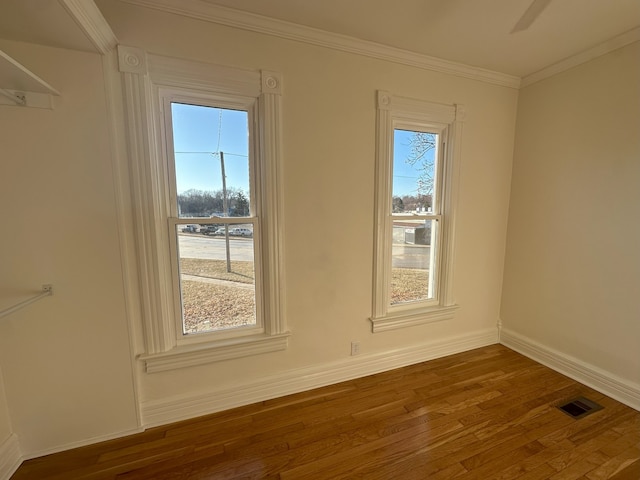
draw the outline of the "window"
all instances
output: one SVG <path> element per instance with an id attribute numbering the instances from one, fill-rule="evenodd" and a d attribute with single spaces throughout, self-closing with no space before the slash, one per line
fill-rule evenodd
<path id="1" fill-rule="evenodd" d="M 253 177 L 249 152 L 251 133 L 249 127 L 249 112 L 236 105 L 237 109 L 221 108 L 206 104 L 204 99 L 182 98 L 179 93 L 165 93 L 163 98 L 167 139 L 167 153 L 170 182 L 170 202 L 168 227 L 171 244 L 177 328 L 184 338 L 198 334 L 217 332 L 238 335 L 260 325 L 261 314 L 255 300 L 261 283 L 255 281 L 255 255 L 259 251 L 260 235 L 253 236 L 253 232 L 259 232 L 258 219 L 255 214 L 255 189 L 251 187 Z"/>
<path id="2" fill-rule="evenodd" d="M 145 352 L 141 357 L 148 373 L 220 360 L 286 349 L 288 334 L 282 310 L 284 290 L 282 262 L 282 204 L 280 183 L 280 110 L 281 80 L 278 74 L 235 69 L 145 54 L 139 49 L 119 47 L 120 70 L 123 74 L 133 197 L 144 332 Z"/>
<path id="3" fill-rule="evenodd" d="M 377 162 L 376 175 L 376 237 L 372 325 L 374 333 L 451 318 L 457 306 L 453 300 L 452 277 L 456 180 L 459 161 L 456 155 L 460 136 L 462 110 L 460 106 L 438 104 L 390 95 L 386 92 L 378 92 Z"/>

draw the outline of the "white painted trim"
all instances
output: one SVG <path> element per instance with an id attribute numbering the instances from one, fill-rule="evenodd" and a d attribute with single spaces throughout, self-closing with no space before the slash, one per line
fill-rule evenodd
<path id="1" fill-rule="evenodd" d="M 136 241 L 139 302 L 144 354 L 139 357 L 144 363 L 148 373 L 286 349 L 288 336 L 284 308 L 284 274 L 283 213 L 281 130 L 281 102 L 282 78 L 278 72 L 241 69 L 148 54 L 143 49 L 118 45 L 118 65 L 123 81 L 124 112 L 127 120 L 127 142 L 130 171 L 130 201 Z M 171 251 L 165 221 L 172 214 L 167 209 L 171 193 L 165 181 L 171 174 L 166 149 L 166 129 L 163 125 L 165 100 L 175 94 L 207 102 L 215 100 L 254 109 L 256 128 L 253 145 L 256 155 L 255 168 L 257 211 L 256 227 L 261 234 L 254 237 L 257 255 L 256 274 L 261 280 L 256 297 L 256 305 L 264 321 L 262 334 L 258 335 L 248 329 L 238 333 L 235 340 L 223 338 L 229 332 L 210 333 L 192 337 L 194 342 L 184 341 L 176 321 L 176 299 L 180 298 L 174 292 Z"/>
<path id="2" fill-rule="evenodd" d="M 23 458 L 17 436 L 15 434 L 11 434 L 0 446 L 0 480 L 9 480 L 22 463 Z"/>
<path id="3" fill-rule="evenodd" d="M 175 396 L 167 399 L 146 401 L 142 405 L 144 424 L 147 428 L 221 411 L 232 408 L 328 385 L 446 356 L 497 343 L 498 339 L 498 329 L 489 329 L 400 349 L 350 357 L 323 364 L 299 368 L 251 381 L 217 388 L 195 395 Z"/>
<path id="4" fill-rule="evenodd" d="M 227 26 L 274 36 L 300 42 L 401 64 L 512 88 L 519 88 L 521 82 L 518 77 L 425 55 L 356 38 L 317 29 L 217 5 L 200 0 L 122 0 L 128 3 Z"/>
<path id="5" fill-rule="evenodd" d="M 453 318 L 456 308 L 453 292 L 453 272 L 455 249 L 455 218 L 460 167 L 462 157 L 459 151 L 461 144 L 462 126 L 465 116 L 465 109 L 463 105 L 433 103 L 423 100 L 397 96 L 385 91 L 377 91 L 376 140 L 374 267 L 371 320 L 373 333 L 425 324 Z M 430 131 L 439 132 L 442 151 L 436 160 L 438 174 L 436 180 L 440 193 L 434 205 L 433 216 L 440 218 L 438 240 L 432 244 L 436 266 L 437 279 L 434 283 L 436 294 L 429 302 L 416 302 L 404 305 L 391 305 L 390 299 L 391 285 L 392 245 L 391 232 L 393 219 L 391 210 L 394 130 L 398 125 L 411 129 L 413 125 L 435 129 Z"/>
<path id="6" fill-rule="evenodd" d="M 635 409 L 640 411 L 640 385 L 617 376 L 598 367 L 543 345 L 527 337 L 510 330 L 502 328 L 500 332 L 500 343 L 538 362 L 617 400 Z"/>
<path id="7" fill-rule="evenodd" d="M 127 321 L 130 361 L 132 372 L 132 386 L 135 400 L 137 425 L 142 426 L 140 406 L 140 388 L 138 375 L 137 362 L 135 357 L 136 333 L 135 325 L 142 323 L 141 316 L 140 295 L 136 264 L 135 238 L 132 233 L 134 224 L 131 205 L 128 160 L 126 150 L 126 133 L 124 127 L 124 114 L 122 102 L 121 84 L 118 71 L 118 55 L 116 50 L 102 56 L 102 63 L 105 91 L 112 172 L 114 180 L 114 198 L 116 206 L 117 226 L 123 283 L 123 293 L 125 301 L 125 313 Z"/>
<path id="8" fill-rule="evenodd" d="M 44 456 L 62 452 L 95 444 L 128 436 L 143 432 L 145 428 L 139 427 L 140 428 L 131 429 L 110 434 L 93 437 L 87 439 L 58 446 L 51 448 L 33 452 L 29 452 L 23 455 L 23 461 Z"/>
<path id="9" fill-rule="evenodd" d="M 114 49 L 118 42 L 116 37 L 110 26 L 93 0 L 59 0 L 60 4 L 64 7 L 78 25 L 96 48 L 98 52 L 104 55 L 108 53 Z"/>
<path id="10" fill-rule="evenodd" d="M 456 311 L 459 307 L 458 305 L 451 305 L 442 307 L 438 306 L 429 308 L 419 311 L 410 310 L 393 314 L 388 314 L 379 318 L 370 318 L 372 325 L 372 332 L 374 333 L 426 324 L 441 321 L 453 319 Z"/>
<path id="11" fill-rule="evenodd" d="M 216 341 L 210 341 L 203 345 L 189 346 L 180 346 L 170 351 L 154 354 L 140 356 L 140 360 L 144 361 L 146 373 L 153 373 L 231 359 L 285 350 L 288 345 L 289 333 L 275 335 L 259 335 L 248 337 L 241 337 Z"/>
<path id="12" fill-rule="evenodd" d="M 521 87 L 525 87 L 558 74 L 618 49 L 635 42 L 640 41 L 640 26 L 623 34 L 615 37 L 579 54 L 570 57 L 549 66 L 539 71 L 522 78 Z"/>

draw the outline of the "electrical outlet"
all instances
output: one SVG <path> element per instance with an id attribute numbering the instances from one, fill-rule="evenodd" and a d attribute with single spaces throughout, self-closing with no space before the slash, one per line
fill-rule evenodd
<path id="1" fill-rule="evenodd" d="M 360 342 L 358 341 L 352 341 L 351 344 L 351 356 L 358 355 L 360 352 Z"/>

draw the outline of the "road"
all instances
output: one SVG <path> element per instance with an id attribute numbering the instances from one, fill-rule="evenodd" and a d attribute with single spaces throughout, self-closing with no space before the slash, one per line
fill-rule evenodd
<path id="1" fill-rule="evenodd" d="M 224 236 L 186 235 L 180 234 L 178 238 L 181 257 L 186 258 L 194 258 L 222 260 L 226 260 Z M 428 269 L 429 263 L 430 247 L 421 245 L 393 245 L 392 267 L 411 268 Z M 251 239 L 230 237 L 231 259 L 239 261 L 253 261 L 253 243 Z"/>
<path id="2" fill-rule="evenodd" d="M 188 235 L 178 234 L 180 255 L 183 258 L 194 258 L 205 259 L 226 260 L 226 255 L 225 240 L 223 236 Z M 252 239 L 246 238 L 236 238 L 230 237 L 230 255 L 232 260 L 241 261 L 253 261 L 253 243 Z"/>
<path id="3" fill-rule="evenodd" d="M 428 269 L 429 265 L 430 250 L 430 246 L 420 245 L 408 245 L 394 244 L 392 248 L 392 267 L 403 268 L 407 268 Z"/>

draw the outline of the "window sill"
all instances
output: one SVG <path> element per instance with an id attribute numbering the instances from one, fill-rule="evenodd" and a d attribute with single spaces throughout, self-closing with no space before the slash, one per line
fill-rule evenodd
<path id="1" fill-rule="evenodd" d="M 141 354 L 138 359 L 144 362 L 146 373 L 152 373 L 199 365 L 248 356 L 284 350 L 287 349 L 289 333 L 274 335 L 260 335 L 213 341 L 203 345 L 177 347 L 169 351 L 155 354 Z"/>
<path id="2" fill-rule="evenodd" d="M 460 307 L 457 305 L 440 306 L 394 313 L 379 317 L 374 317 L 370 318 L 372 325 L 372 332 L 375 333 L 426 324 L 444 320 L 453 319 L 455 311 Z"/>

